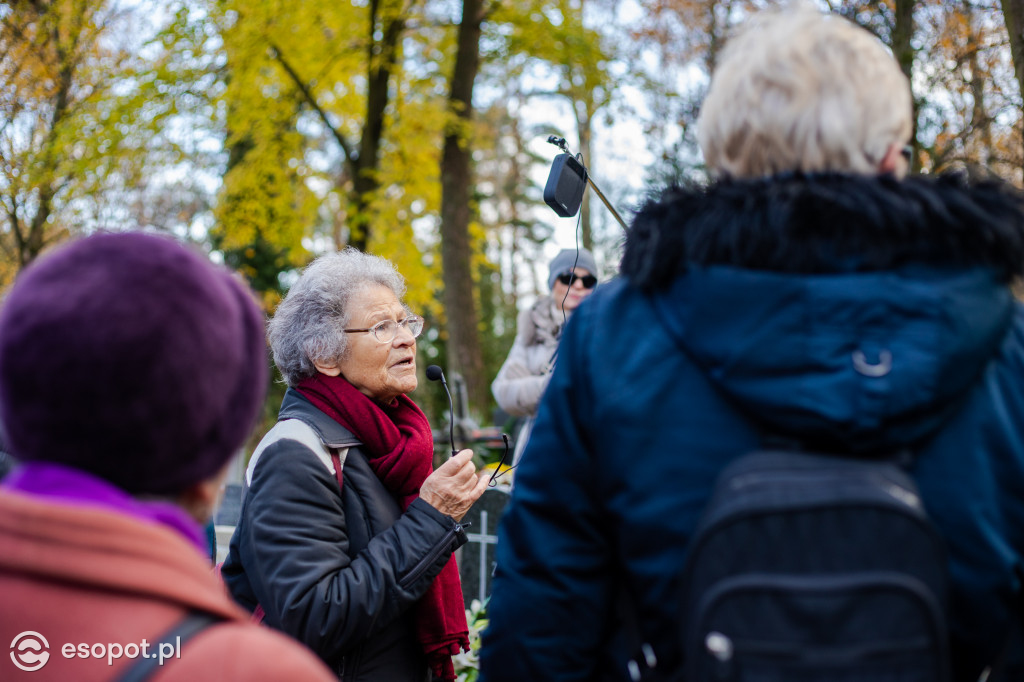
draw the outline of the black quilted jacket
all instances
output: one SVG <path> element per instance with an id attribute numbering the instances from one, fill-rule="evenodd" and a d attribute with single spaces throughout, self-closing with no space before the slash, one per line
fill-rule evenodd
<path id="1" fill-rule="evenodd" d="M 429 679 L 428 669 L 414 632 L 412 610 L 455 549 L 466 541 L 462 526 L 418 498 L 405 512 L 373 473 L 355 437 L 294 390 L 287 391 L 278 419 L 298 419 L 310 425 L 328 448 L 349 448 L 343 468 L 343 489 L 314 451 L 297 440 L 280 439 L 262 451 L 243 503 L 242 512 L 222 572 L 233 597 L 250 611 L 259 603 L 266 612 L 265 622 L 306 644 L 346 681 L 417 682 Z"/>

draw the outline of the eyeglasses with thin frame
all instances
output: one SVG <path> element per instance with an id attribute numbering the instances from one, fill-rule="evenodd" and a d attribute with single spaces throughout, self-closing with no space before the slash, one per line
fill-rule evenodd
<path id="1" fill-rule="evenodd" d="M 503 433 L 501 434 L 504 444 L 504 451 L 497 465 L 491 475 L 488 482 L 488 487 L 492 488 L 497 486 L 497 480 L 506 474 L 517 468 L 518 464 L 509 466 L 502 470 L 504 464 L 509 453 L 509 438 L 507 434 Z"/>
<path id="2" fill-rule="evenodd" d="M 420 335 L 424 327 L 424 320 L 421 316 L 411 315 L 399 321 L 391 320 L 390 319 L 381 321 L 368 328 L 352 329 L 344 329 L 344 333 L 372 333 L 378 342 L 383 343 L 390 343 L 396 336 L 399 328 L 403 327 L 415 338 Z"/>
<path id="3" fill-rule="evenodd" d="M 589 275 L 579 276 L 570 271 L 568 271 L 558 275 L 556 280 L 567 286 L 571 286 L 574 281 L 579 280 L 585 289 L 592 289 L 597 283 L 597 278 L 593 275 Z"/>

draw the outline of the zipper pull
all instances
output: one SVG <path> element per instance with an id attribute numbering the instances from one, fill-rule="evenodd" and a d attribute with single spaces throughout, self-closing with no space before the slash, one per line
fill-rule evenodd
<path id="1" fill-rule="evenodd" d="M 705 637 L 705 646 L 708 652 L 717 660 L 722 662 L 726 662 L 732 659 L 734 651 L 731 639 L 725 635 L 716 631 L 712 631 Z"/>
<path id="2" fill-rule="evenodd" d="M 734 646 L 732 641 L 728 636 L 716 631 L 712 631 L 707 634 L 705 638 L 705 647 L 708 652 L 715 660 L 714 668 L 715 678 L 722 680 L 726 680 L 732 678 L 732 661 L 734 654 Z"/>

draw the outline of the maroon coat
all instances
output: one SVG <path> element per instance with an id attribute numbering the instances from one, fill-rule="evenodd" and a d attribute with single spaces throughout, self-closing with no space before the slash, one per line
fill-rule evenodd
<path id="1" fill-rule="evenodd" d="M 167 659 L 152 679 L 156 682 L 295 680 L 313 682 L 337 680 L 306 648 L 275 631 L 249 623 L 247 614 L 235 605 L 206 558 L 186 539 L 173 530 L 108 511 L 52 504 L 0 489 L 0 643 L 9 648 L 21 633 L 32 630 L 47 639 L 49 658 L 39 670 L 27 673 L 16 667 L 10 655 L 0 656 L 0 680 L 53 680 L 85 682 L 113 679 L 134 662 L 125 655 L 111 658 L 110 643 L 134 654 L 146 639 L 150 656 L 158 653 L 154 643 L 192 610 L 205 611 L 223 619 L 180 647 L 180 658 Z M 80 657 L 79 644 L 87 645 L 88 658 Z M 103 645 L 103 658 L 91 657 L 102 650 L 92 645 Z"/>

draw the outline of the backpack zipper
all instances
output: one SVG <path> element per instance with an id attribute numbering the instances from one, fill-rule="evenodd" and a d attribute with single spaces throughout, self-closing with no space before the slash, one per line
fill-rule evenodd
<path id="1" fill-rule="evenodd" d="M 915 604 L 929 614 L 929 621 L 938 625 L 938 630 L 933 630 L 931 641 L 942 650 L 944 659 L 947 636 L 942 612 L 920 582 L 903 574 L 883 571 L 866 572 L 854 577 L 827 575 L 812 579 L 785 574 L 743 574 L 720 582 L 705 594 L 689 617 L 690 621 L 699 625 L 707 613 L 723 599 L 730 598 L 738 592 L 760 592 L 777 590 L 808 593 L 819 593 L 837 591 L 853 592 L 864 587 L 874 586 L 897 590 L 914 598 Z M 793 650 L 783 642 L 776 643 L 736 640 L 714 629 L 703 636 L 703 647 L 693 645 L 700 641 L 700 630 L 688 635 L 692 652 L 702 648 L 715 659 L 715 674 L 720 679 L 728 679 L 732 673 L 733 660 L 737 653 L 784 656 Z M 865 653 L 884 652 L 884 646 L 861 643 L 861 651 Z M 898 644 L 927 647 L 928 641 L 921 642 L 902 639 Z"/>
<path id="2" fill-rule="evenodd" d="M 735 477 L 729 481 L 729 489 L 733 492 L 738 492 L 747 487 L 768 483 L 775 486 L 784 485 L 805 485 L 817 483 L 824 483 L 843 478 L 838 475 L 817 473 L 813 474 L 797 473 L 782 474 L 774 473 L 768 474 L 752 472 Z M 879 486 L 893 499 L 909 507 L 916 509 L 923 509 L 919 496 L 913 491 L 893 481 L 885 480 L 883 485 Z"/>
<path id="3" fill-rule="evenodd" d="M 923 637 L 873 643 L 862 643 L 855 645 L 814 645 L 818 650 L 825 649 L 822 653 L 808 652 L 807 647 L 802 645 L 743 639 L 734 640 L 721 632 L 711 631 L 705 637 L 704 643 L 706 652 L 720 662 L 728 662 L 739 655 L 751 655 L 766 658 L 781 658 L 797 660 L 821 662 L 833 661 L 840 662 L 850 658 L 870 658 L 883 656 L 892 652 L 910 649 L 926 649 L 929 644 L 928 639 Z M 842 655 L 835 654 L 840 651 Z"/>

